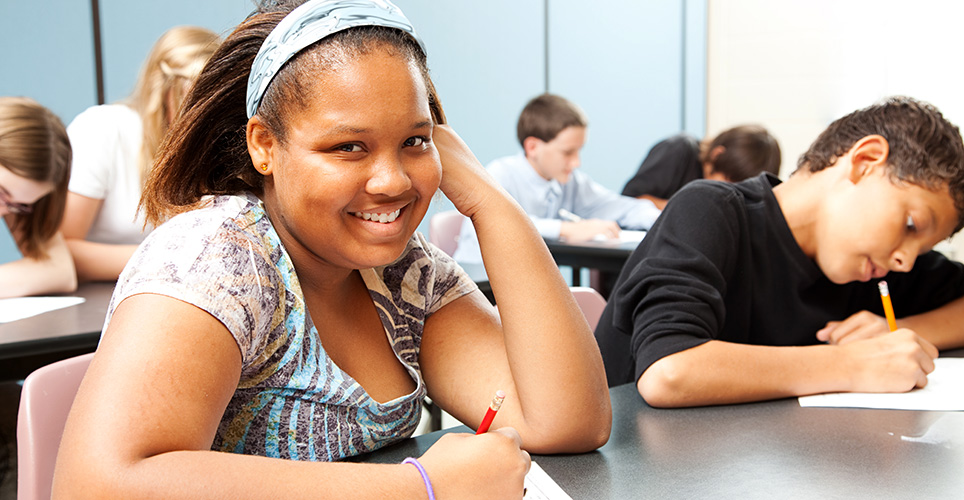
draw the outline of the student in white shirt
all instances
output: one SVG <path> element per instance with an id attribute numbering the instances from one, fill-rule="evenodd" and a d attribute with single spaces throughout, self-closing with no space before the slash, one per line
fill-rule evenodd
<path id="1" fill-rule="evenodd" d="M 542 237 L 565 239 L 572 242 L 591 240 L 599 235 L 610 238 L 618 236 L 620 229 L 648 229 L 656 219 L 660 212 L 652 202 L 624 196 L 609 190 L 576 169 L 580 166 L 580 152 L 585 142 L 588 123 L 584 113 L 573 103 L 558 95 L 544 94 L 530 100 L 520 115 L 516 132 L 524 153 L 494 160 L 486 168 L 529 215 Z M 463 223 L 454 259 L 463 262 L 482 262 L 473 225 Z"/>
<path id="2" fill-rule="evenodd" d="M 220 43 L 218 35 L 208 29 L 191 26 L 177 26 L 164 33 L 154 45 L 143 67 L 134 91 L 130 97 L 120 103 L 90 107 L 76 117 L 67 128 L 74 151 L 73 171 L 70 179 L 66 213 L 61 229 L 69 245 L 80 281 L 115 281 L 138 245 L 150 232 L 138 210 L 144 180 L 154 161 L 155 155 L 189 87 L 207 60 Z"/>

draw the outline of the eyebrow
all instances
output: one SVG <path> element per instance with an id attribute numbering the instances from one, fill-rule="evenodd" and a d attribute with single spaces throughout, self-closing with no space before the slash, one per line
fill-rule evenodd
<path id="1" fill-rule="evenodd" d="M 339 133 L 360 134 L 372 132 L 373 129 L 356 127 L 348 125 L 339 125 L 331 128 L 331 133 Z M 421 121 L 413 124 L 410 128 L 414 130 L 425 128 L 432 125 L 432 121 Z"/>

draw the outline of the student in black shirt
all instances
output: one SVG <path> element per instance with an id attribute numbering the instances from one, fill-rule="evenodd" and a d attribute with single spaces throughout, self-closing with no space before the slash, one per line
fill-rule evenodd
<path id="1" fill-rule="evenodd" d="M 634 382 L 649 405 L 667 407 L 733 403 L 838 391 L 901 392 L 925 385 L 939 348 L 964 347 L 964 298 L 964 266 L 928 250 L 964 225 L 964 147 L 959 130 L 930 105 L 907 98 L 893 98 L 836 120 L 800 159 L 798 171 L 783 184 L 767 173 L 738 184 L 702 181 L 692 183 L 677 194 L 624 267 L 596 331 L 611 385 Z M 876 281 L 886 275 L 901 329 L 890 335 L 883 319 Z"/>

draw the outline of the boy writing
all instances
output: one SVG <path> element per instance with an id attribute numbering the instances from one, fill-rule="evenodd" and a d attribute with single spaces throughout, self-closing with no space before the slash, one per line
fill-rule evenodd
<path id="1" fill-rule="evenodd" d="M 901 392 L 925 385 L 939 349 L 964 345 L 957 317 L 964 306 L 964 266 L 928 250 L 961 228 L 964 215 L 964 147 L 959 130 L 930 105 L 900 96 L 855 112 L 832 123 L 801 158 L 797 172 L 784 184 L 767 173 L 737 184 L 696 181 L 679 192 L 624 267 L 596 332 L 611 385 L 633 381 L 649 405 L 668 407 L 735 403 L 826 392 Z M 876 280 L 887 276 L 901 329 L 887 335 Z"/>
<path id="2" fill-rule="evenodd" d="M 588 241 L 600 235 L 610 238 L 617 237 L 621 228 L 632 229 L 649 229 L 660 212 L 652 202 L 619 195 L 595 182 L 588 176 L 576 170 L 580 165 L 580 152 L 585 142 L 588 122 L 584 114 L 576 105 L 564 98 L 550 94 L 543 94 L 531 100 L 521 112 L 517 126 L 517 137 L 524 151 L 516 155 L 498 159 L 488 164 L 487 169 L 531 217 L 538 231 L 543 237 L 564 239 L 571 242 Z M 463 262 L 482 262 L 472 223 L 463 223 L 454 259 Z"/>

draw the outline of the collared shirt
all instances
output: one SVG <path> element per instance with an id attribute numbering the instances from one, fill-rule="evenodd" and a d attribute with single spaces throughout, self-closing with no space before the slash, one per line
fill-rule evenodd
<path id="1" fill-rule="evenodd" d="M 556 180 L 546 180 L 539 175 L 527 160 L 523 153 L 498 159 L 488 165 L 487 170 L 497 180 L 531 217 L 538 231 L 545 238 L 559 238 L 562 220 L 559 215 L 559 210 L 564 209 L 584 219 L 614 220 L 622 229 L 647 230 L 661 213 L 652 202 L 623 196 L 612 191 L 595 182 L 587 175 L 577 170 L 573 172 L 568 182 L 563 185 Z M 462 226 L 454 258 L 461 262 L 482 262 L 481 255 L 473 225 L 467 221 Z"/>

